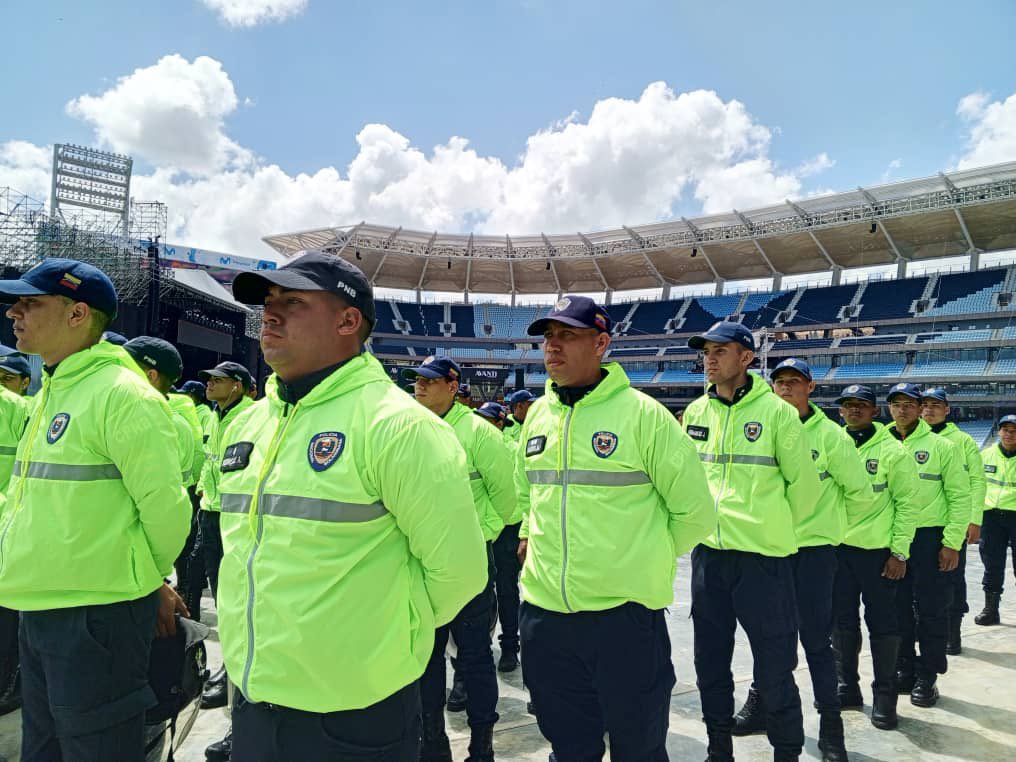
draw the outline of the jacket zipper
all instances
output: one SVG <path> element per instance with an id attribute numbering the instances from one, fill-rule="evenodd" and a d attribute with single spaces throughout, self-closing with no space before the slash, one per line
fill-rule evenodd
<path id="1" fill-rule="evenodd" d="M 569 479 L 569 460 L 568 454 L 570 422 L 574 412 L 574 407 L 570 407 L 565 417 L 561 448 L 563 460 L 562 479 L 562 491 L 560 512 L 561 516 L 561 523 L 562 545 L 563 552 L 560 585 L 563 603 L 569 612 L 573 611 L 568 600 L 565 583 L 568 555 L 567 530 L 566 526 L 567 514 L 567 494 Z"/>
<path id="2" fill-rule="evenodd" d="M 45 384 L 27 440 L 28 444 L 26 450 L 24 459 L 21 465 L 21 474 L 10 515 L 3 528 L 2 534 L 0 534 L 0 571 L 4 566 L 5 555 L 3 549 L 6 536 L 15 516 L 19 512 L 23 502 L 23 496 L 28 476 L 28 470 L 34 448 L 34 440 L 38 433 L 40 423 L 45 417 L 44 413 L 49 394 L 50 384 Z"/>
<path id="3" fill-rule="evenodd" d="M 259 477 L 254 503 L 251 508 L 252 515 L 256 516 L 256 525 L 255 540 L 248 557 L 246 566 L 248 589 L 246 613 L 247 623 L 247 654 L 242 677 L 242 693 L 249 698 L 249 680 L 254 654 L 254 639 L 253 616 L 255 585 L 253 574 L 253 563 L 263 537 L 263 515 L 261 508 L 266 483 L 276 463 L 280 443 L 292 418 L 289 414 L 289 404 L 285 403 L 283 411 L 283 419 L 277 428 L 269 445 L 268 458 Z"/>
<path id="4" fill-rule="evenodd" d="M 723 450 L 727 434 L 727 429 L 732 413 L 733 407 L 728 405 L 726 418 L 721 432 L 719 457 L 721 457 L 722 475 L 721 486 L 717 493 L 714 504 L 714 510 L 716 518 L 717 538 L 717 543 L 721 549 L 723 548 L 720 522 L 720 516 L 719 507 L 721 499 L 726 487 L 728 472 L 728 460 L 723 458 L 724 455 Z"/>

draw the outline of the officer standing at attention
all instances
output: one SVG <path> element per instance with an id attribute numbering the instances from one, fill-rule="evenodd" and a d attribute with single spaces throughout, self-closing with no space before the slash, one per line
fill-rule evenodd
<path id="1" fill-rule="evenodd" d="M 709 737 L 709 759 L 716 761 L 733 759 L 734 689 L 731 667 L 736 623 L 745 630 L 755 658 L 753 678 L 766 712 L 767 734 L 777 760 L 797 760 L 804 742 L 801 702 L 792 673 L 797 664 L 797 623 L 792 556 L 799 550 L 795 529 L 811 523 L 822 488 L 806 433 L 796 409 L 777 397 L 760 377 L 747 371 L 754 358 L 755 343 L 751 332 L 740 324 L 721 320 L 703 334 L 689 339 L 689 347 L 702 350 L 709 391 L 686 408 L 683 425 L 698 449 L 716 505 L 712 533 L 692 552 L 692 616 L 695 634 L 695 664 L 705 723 Z"/>
<path id="2" fill-rule="evenodd" d="M 858 663 L 861 646 L 859 605 L 863 601 L 874 675 L 871 721 L 876 728 L 890 730 L 897 727 L 895 670 L 900 638 L 896 605 L 898 582 L 907 572 L 907 562 L 919 511 L 917 466 L 910 454 L 885 426 L 875 421 L 879 411 L 874 392 L 868 386 L 852 385 L 845 388 L 837 402 L 849 436 L 853 441 L 871 484 L 874 500 L 865 511 L 847 511 L 847 531 L 843 542 L 837 549 L 837 568 L 833 594 L 835 617 L 833 644 L 837 664 L 838 694 L 842 708 L 862 708 L 863 700 L 859 684 Z"/>
<path id="3" fill-rule="evenodd" d="M 503 435 L 507 434 L 508 429 L 515 427 L 515 422 L 508 416 L 508 412 L 500 403 L 489 401 L 481 405 L 473 411 L 475 414 L 484 418 L 497 428 Z M 507 441 L 507 436 L 502 436 L 505 440 L 510 452 L 514 452 L 514 447 Z"/>
<path id="4" fill-rule="evenodd" d="M 802 422 L 821 483 L 820 495 L 813 514 L 794 527 L 799 548 L 792 558 L 800 640 L 806 655 L 816 703 L 820 714 L 819 748 L 828 762 L 847 762 L 831 637 L 833 626 L 833 585 L 837 566 L 836 549 L 845 535 L 848 515 L 865 514 L 875 499 L 867 475 L 850 437 L 809 399 L 816 386 L 808 363 L 796 358 L 789 358 L 777 364 L 771 375 L 775 394 L 795 407 Z M 765 729 L 765 708 L 756 688 L 752 687 L 744 707 L 735 719 L 735 735 L 744 735 Z"/>
<path id="5" fill-rule="evenodd" d="M 620 364 L 601 362 L 610 342 L 611 319 L 606 311 L 585 296 L 565 296 L 546 317 L 528 326 L 528 335 L 543 336 L 544 363 L 549 375 L 545 393 L 529 411 L 517 456 L 516 478 L 524 517 L 519 552 L 523 556 L 521 630 L 524 678 L 535 706 L 539 727 L 560 761 L 600 759 L 604 753 L 604 732 L 608 735 L 613 760 L 665 760 L 671 692 L 675 679 L 664 609 L 673 603 L 676 560 L 709 532 L 713 504 L 692 443 L 663 405 L 632 387 Z"/>
<path id="6" fill-rule="evenodd" d="M 117 296 L 111 280 L 93 265 L 52 257 L 26 272 L 20 280 L 0 281 L 0 298 L 15 302 L 8 311 L 20 351 L 40 355 L 44 364 L 43 383 L 27 430 L 19 444 L 0 531 L 0 605 L 21 611 L 20 648 L 22 675 L 22 760 L 142 760 L 144 756 L 144 711 L 156 702 L 147 680 L 152 634 L 175 631 L 174 614 L 182 602 L 165 582 L 187 534 L 190 509 L 181 483 L 178 458 L 165 458 L 166 442 L 176 440 L 168 408 L 123 349 L 99 340 L 117 309 Z"/>
<path id="7" fill-rule="evenodd" d="M 963 468 L 963 453 L 946 439 L 933 433 L 930 427 L 920 416 L 921 389 L 915 384 L 899 383 L 890 389 L 887 399 L 894 422 L 889 427 L 890 434 L 902 442 L 915 461 L 918 472 L 918 503 L 921 507 L 910 552 L 908 573 L 902 578 L 897 595 L 901 640 L 897 664 L 897 687 L 901 694 L 909 693 L 912 704 L 919 707 L 932 707 L 938 700 L 937 676 L 946 672 L 947 614 L 953 591 L 952 574 L 958 566 L 959 550 L 965 542 L 971 516 L 969 480 Z M 915 648 L 915 641 L 920 641 L 920 655 Z"/>
<path id="8" fill-rule="evenodd" d="M 433 650 L 420 685 L 423 717 L 423 743 L 421 758 L 424 762 L 451 761 L 451 754 L 444 724 L 446 673 L 445 652 L 450 634 L 454 638 L 458 652 L 455 661 L 455 672 L 465 691 L 465 707 L 471 732 L 469 760 L 493 760 L 492 739 L 493 727 L 499 717 L 497 710 L 498 688 L 490 638 L 491 616 L 495 606 L 493 555 L 490 546 L 516 508 L 513 463 L 501 434 L 456 399 L 462 369 L 448 357 L 427 357 L 419 367 L 401 372 L 404 379 L 415 381 L 415 400 L 450 425 L 465 455 L 477 520 L 486 543 L 487 569 L 482 590 L 459 611 L 451 622 L 437 628 Z"/>
<path id="9" fill-rule="evenodd" d="M 194 380 L 188 380 L 180 387 L 180 391 L 190 397 L 195 407 L 200 422 L 203 435 L 203 441 L 207 441 L 207 437 L 214 415 L 207 403 L 206 392 L 206 385 L 200 381 Z"/>
<path id="10" fill-rule="evenodd" d="M 9 353 L 0 357 L 0 385 L 17 395 L 22 397 L 26 396 L 31 382 L 31 369 L 27 358 L 20 353 Z"/>
<path id="11" fill-rule="evenodd" d="M 9 484 L 19 441 L 25 429 L 30 407 L 29 400 L 4 386 L 0 386 L 0 509 L 3 505 L 3 496 Z M 17 611 L 0 607 L 0 717 L 21 706 L 20 673 L 18 654 L 18 638 L 19 616 Z M 15 355 L 14 359 L 23 360 L 21 356 Z"/>
<path id="12" fill-rule="evenodd" d="M 358 268 L 324 252 L 307 252 L 277 270 L 241 273 L 233 283 L 234 296 L 243 303 L 264 305 L 260 347 L 272 371 L 263 398 L 237 415 L 222 434 L 219 466 L 224 550 L 219 599 L 221 641 L 227 669 L 238 685 L 233 712 L 233 758 L 246 762 L 365 759 L 416 762 L 420 751 L 420 678 L 433 650 L 435 629 L 448 623 L 482 588 L 487 562 L 462 451 L 450 426 L 411 400 L 390 380 L 381 364 L 363 349 L 376 317 L 371 285 Z"/>
<path id="13" fill-rule="evenodd" d="M 1016 415 L 1009 414 L 1002 417 L 998 423 L 999 441 L 982 451 L 985 478 L 987 491 L 985 501 L 980 543 L 980 554 L 984 568 L 982 583 L 985 596 L 985 607 L 975 618 L 975 623 L 984 626 L 1000 624 L 999 606 L 1003 590 L 1007 549 L 1013 548 L 1013 568 L 1016 573 L 1016 459 Z"/>
<path id="14" fill-rule="evenodd" d="M 969 480 L 971 515 L 965 543 L 960 547 L 958 568 L 952 576 L 953 586 L 953 600 L 948 612 L 948 622 L 946 654 L 957 655 L 962 652 L 961 631 L 962 618 L 969 610 L 965 576 L 967 545 L 978 543 L 986 493 L 983 465 L 979 448 L 970 435 L 965 433 L 954 423 L 947 420 L 950 413 L 948 397 L 943 387 L 923 389 L 921 403 L 921 415 L 935 433 L 944 437 L 954 444 L 962 454 L 964 468 Z"/>

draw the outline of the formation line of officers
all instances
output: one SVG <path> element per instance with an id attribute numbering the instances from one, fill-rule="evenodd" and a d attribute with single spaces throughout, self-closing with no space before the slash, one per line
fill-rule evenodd
<path id="1" fill-rule="evenodd" d="M 799 641 L 808 660 L 824 761 L 848 760 L 841 711 L 871 703 L 871 724 L 882 731 L 895 729 L 900 694 L 918 709 L 935 705 L 950 654 L 961 651 L 960 621 L 967 610 L 963 572 L 967 544 L 978 542 L 985 569 L 982 625 L 998 624 L 1007 548 L 1016 543 L 1016 415 L 999 420 L 999 441 L 982 451 L 950 421 L 945 391 L 898 383 L 885 398 L 892 424 L 877 423 L 881 402 L 867 386 L 847 386 L 838 401 L 843 428 L 809 399 L 816 386 L 806 362 L 788 358 L 771 371 L 772 385 L 753 371 L 755 339 L 742 325 L 721 321 L 688 343 L 702 353 L 709 387 L 677 419 L 656 401 L 632 387 L 621 365 L 603 361 L 613 329 L 608 311 L 584 296 L 566 296 L 527 330 L 541 339 L 549 379 L 542 397 L 525 392 L 474 411 L 457 399 L 463 372 L 450 358 L 428 358 L 403 375 L 414 387 L 408 396 L 364 348 L 376 321 L 372 287 L 358 267 L 314 250 L 273 271 L 240 273 L 232 286 L 239 302 L 264 307 L 260 347 L 272 372 L 256 402 L 247 369 L 229 362 L 202 373 L 215 413 L 172 390 L 184 370 L 177 351 L 161 338 L 136 337 L 122 347 L 101 338 L 118 311 L 116 291 L 106 274 L 85 263 L 53 258 L 0 285 L 19 351 L 42 357 L 42 388 L 31 400 L 0 390 L 0 502 L 0 598 L 7 632 L 18 626 L 23 760 L 142 760 L 145 710 L 155 702 L 147 677 L 152 638 L 172 634 L 178 616 L 198 616 L 205 579 L 215 595 L 225 670 L 233 690 L 231 738 L 214 753 L 241 762 L 360 759 L 447 762 L 453 759 L 445 727 L 447 650 L 455 651 L 452 697 L 470 725 L 469 761 L 494 760 L 499 670 L 521 669 L 534 715 L 558 762 L 613 760 L 665 760 L 674 669 L 667 623 L 679 558 L 690 552 L 694 667 L 711 761 L 733 760 L 735 736 L 766 732 L 776 760 L 798 760 L 804 743 L 802 702 L 794 679 Z M 738 712 L 731 666 L 738 623 L 748 636 L 754 659 L 753 682 Z M 874 675 L 870 691 L 859 684 L 862 602 Z M 492 631 L 501 617 L 500 657 L 495 664 Z"/>

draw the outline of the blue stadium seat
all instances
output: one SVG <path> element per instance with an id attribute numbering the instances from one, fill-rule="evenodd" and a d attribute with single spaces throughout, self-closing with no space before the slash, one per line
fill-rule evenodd
<path id="1" fill-rule="evenodd" d="M 894 379 L 902 375 L 905 365 L 905 361 L 893 362 L 863 363 L 841 365 L 835 370 L 835 380 L 854 378 L 862 378 L 877 377 L 887 379 Z"/>
<path id="2" fill-rule="evenodd" d="M 901 345 L 906 343 L 907 335 L 895 334 L 897 335 L 878 335 L 855 337 L 847 337 L 840 339 L 839 348 L 852 348 L 862 346 L 891 345 Z"/>
<path id="3" fill-rule="evenodd" d="M 978 341 L 987 341 L 991 339 L 993 331 L 990 329 L 978 329 L 976 330 L 968 330 L 950 331 L 939 333 L 931 333 L 919 334 L 916 339 L 916 343 L 925 344 L 964 343 Z"/>
<path id="4" fill-rule="evenodd" d="M 683 383 L 690 383 L 703 384 L 705 379 L 703 372 L 695 372 L 690 366 L 686 368 L 672 368 L 664 370 L 656 383 L 667 383 L 674 384 Z"/>
<path id="5" fill-rule="evenodd" d="M 983 447 L 988 441 L 994 427 L 994 423 L 990 420 L 980 420 L 976 421 L 967 421 L 957 422 L 958 427 L 973 438 L 975 442 L 979 447 Z"/>
<path id="6" fill-rule="evenodd" d="M 861 309 L 857 318 L 863 320 L 877 320 L 912 317 L 910 310 L 912 303 L 922 295 L 928 283 L 929 277 L 921 277 L 898 280 L 870 282 L 861 296 Z"/>
<path id="7" fill-rule="evenodd" d="M 699 303 L 699 299 L 693 299 L 684 314 L 684 322 L 679 329 L 681 333 L 694 332 L 701 332 L 706 330 L 719 319 L 712 313 L 703 308 Z"/>
<path id="8" fill-rule="evenodd" d="M 631 324 L 626 335 L 631 336 L 654 334 L 664 334 L 667 321 L 675 317 L 680 309 L 683 300 L 669 300 L 665 301 L 639 303 L 631 319 Z"/>
<path id="9" fill-rule="evenodd" d="M 779 313 L 784 311 L 792 300 L 796 292 L 791 291 L 787 292 L 773 292 L 750 294 L 742 308 L 742 324 L 752 330 L 766 326 L 773 326 Z"/>
<path id="10" fill-rule="evenodd" d="M 450 320 L 455 326 L 454 336 L 472 337 L 476 335 L 475 330 L 475 320 L 474 307 L 470 305 L 450 305 Z"/>
<path id="11" fill-rule="evenodd" d="M 735 312 L 742 298 L 742 294 L 727 294 L 725 295 L 706 297 L 697 297 L 696 301 L 703 310 L 713 316 L 715 320 L 722 320 Z"/>
<path id="12" fill-rule="evenodd" d="M 917 361 L 908 375 L 912 377 L 927 377 L 978 376 L 983 375 L 987 364 L 987 360 L 937 360 L 935 361 Z"/>
<path id="13" fill-rule="evenodd" d="M 829 348 L 834 340 L 830 338 L 818 338 L 816 339 L 793 339 L 777 341 L 772 348 L 773 351 L 779 351 L 807 349 Z"/>
<path id="14" fill-rule="evenodd" d="M 804 292 L 795 309 L 796 313 L 792 320 L 784 325 L 804 326 L 818 324 L 839 323 L 839 314 L 841 307 L 850 303 L 856 293 L 859 284 L 854 284 L 808 289 Z"/>
<path id="15" fill-rule="evenodd" d="M 992 297 L 1002 289 L 1006 273 L 1006 269 L 992 269 L 946 275 L 940 277 L 932 296 L 936 298 L 936 306 L 924 312 L 920 316 L 943 316 L 982 312 L 991 312 L 997 310 Z"/>
<path id="16" fill-rule="evenodd" d="M 394 324 L 394 315 L 390 302 L 383 300 L 377 300 L 375 303 L 376 316 L 375 331 L 383 333 L 394 333 L 398 332 Z"/>
<path id="17" fill-rule="evenodd" d="M 657 354 L 659 351 L 659 347 L 618 347 L 610 350 L 608 359 L 613 359 L 636 356 L 648 356 Z"/>

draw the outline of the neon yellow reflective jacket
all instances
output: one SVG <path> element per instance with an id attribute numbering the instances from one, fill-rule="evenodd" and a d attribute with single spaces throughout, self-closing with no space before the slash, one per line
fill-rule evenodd
<path id="1" fill-rule="evenodd" d="M 962 452 L 947 439 L 933 433 L 929 425 L 923 420 L 919 420 L 916 429 L 901 442 L 915 460 L 918 473 L 918 488 L 917 503 L 921 507 L 915 523 L 916 528 L 943 527 L 943 545 L 957 551 L 964 545 L 970 519 L 970 505 L 969 480 L 965 472 Z M 896 431 L 896 423 L 888 425 L 891 434 Z"/>
<path id="2" fill-rule="evenodd" d="M 846 533 L 848 513 L 864 513 L 874 501 L 874 495 L 862 462 L 858 456 L 852 439 L 814 403 L 808 403 L 813 414 L 803 423 L 820 481 L 820 491 L 816 506 L 812 514 L 795 527 L 799 547 L 841 544 Z"/>
<path id="3" fill-rule="evenodd" d="M 3 387 L 0 387 L 0 492 L 6 492 L 14 465 L 15 457 L 19 441 L 24 431 L 28 417 L 30 404 L 29 400 Z"/>
<path id="4" fill-rule="evenodd" d="M 224 431 L 220 456 L 224 556 L 219 573 L 220 638 L 229 674 L 248 699 L 314 712 L 327 712 L 363 708 L 385 698 L 421 676 L 432 652 L 435 627 L 449 622 L 483 586 L 487 577 L 487 556 L 473 503 L 463 452 L 451 428 L 395 386 L 376 359 L 365 353 L 342 365 L 293 406 L 280 400 L 274 375 L 266 385 L 266 397 L 242 411 Z"/>
<path id="5" fill-rule="evenodd" d="M 713 530 L 703 543 L 712 548 L 752 552 L 775 557 L 784 557 L 797 552 L 799 542 L 794 528 L 805 525 L 814 512 L 821 490 L 818 472 L 814 466 L 807 435 L 795 408 L 775 395 L 765 381 L 755 374 L 749 374 L 752 388 L 731 406 L 707 394 L 693 401 L 684 412 L 684 426 L 697 448 L 704 465 L 715 507 Z"/>
<path id="6" fill-rule="evenodd" d="M 847 515 L 848 525 L 844 544 L 865 549 L 888 549 L 908 559 L 920 508 L 918 493 L 919 487 L 916 463 L 902 443 L 893 437 L 882 423 L 874 422 L 876 433 L 856 450 L 871 484 L 874 501 L 863 510 L 860 504 L 848 505 Z"/>
<path id="7" fill-rule="evenodd" d="M 191 508 L 181 482 L 175 430 L 168 405 L 121 347 L 103 341 L 62 360 L 52 376 L 45 374 L 26 432 L 20 442 L 0 532 L 0 605 L 19 610 L 42 610 L 132 600 L 154 591 L 170 573 L 190 528 Z M 174 457 L 166 457 L 168 445 Z"/>
<path id="8" fill-rule="evenodd" d="M 193 400 L 185 394 L 171 393 L 167 396 L 167 401 L 170 407 L 175 413 L 179 414 L 188 426 L 189 434 L 189 459 L 185 470 L 186 474 L 185 486 L 191 486 L 197 483 L 205 460 L 204 441 L 202 426 Z"/>
<path id="9" fill-rule="evenodd" d="M 517 445 L 520 439 L 523 423 L 514 418 L 512 415 L 508 415 L 508 420 L 512 421 L 515 425 L 504 428 L 503 435 L 505 440 L 515 445 Z"/>
<path id="10" fill-rule="evenodd" d="M 242 412 L 254 404 L 253 400 L 246 396 L 242 396 L 226 411 L 224 416 L 220 419 L 218 412 L 213 412 L 210 429 L 205 444 L 206 456 L 196 490 L 201 493 L 200 506 L 202 510 L 220 511 L 219 483 L 221 475 L 219 468 L 219 457 L 221 453 L 221 435 L 235 418 Z"/>
<path id="11" fill-rule="evenodd" d="M 711 502 L 702 469 L 691 443 L 669 411 L 655 400 L 632 388 L 620 364 L 605 364 L 606 377 L 572 408 L 561 403 L 549 380 L 544 394 L 528 411 L 517 455 L 516 479 L 524 517 L 519 535 L 530 540 L 520 582 L 523 599 L 537 606 L 559 612 L 605 610 L 633 601 L 655 610 L 672 604 L 676 557 L 688 551 L 708 533 L 711 523 Z"/>
<path id="12" fill-rule="evenodd" d="M 1003 510 L 1016 511 L 1016 458 L 1007 458 L 1001 450 L 1001 444 L 997 443 L 981 451 L 986 488 L 985 510 Z"/>
<path id="13" fill-rule="evenodd" d="M 962 455 L 964 466 L 969 482 L 971 509 L 970 523 L 977 525 L 981 524 L 986 491 L 983 464 L 979 448 L 971 436 L 963 432 L 954 422 L 947 422 L 943 430 L 937 432 L 955 445 Z"/>
<path id="14" fill-rule="evenodd" d="M 200 424 L 202 435 L 202 444 L 206 443 L 212 426 L 215 415 L 211 409 L 206 404 L 195 404 L 195 408 Z"/>
<path id="15" fill-rule="evenodd" d="M 465 454 L 475 509 L 485 540 L 491 541 L 497 537 L 516 509 L 517 504 L 514 479 L 514 464 L 501 432 L 485 420 L 474 414 L 472 409 L 456 401 L 443 419 L 452 427 Z"/>

